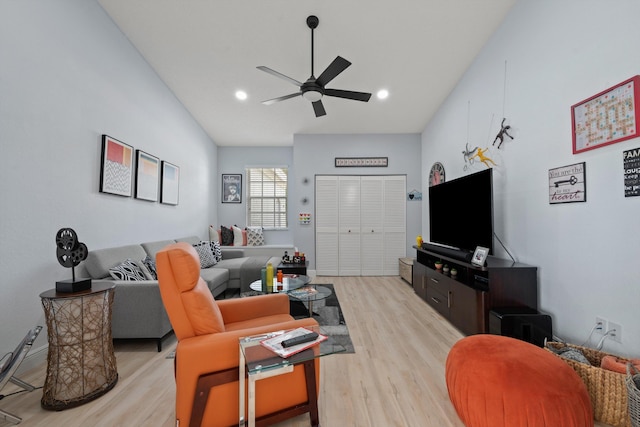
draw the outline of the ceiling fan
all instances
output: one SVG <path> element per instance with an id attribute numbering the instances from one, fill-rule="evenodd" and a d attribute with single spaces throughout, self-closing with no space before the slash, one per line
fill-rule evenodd
<path id="1" fill-rule="evenodd" d="M 306 21 L 307 25 L 311 30 L 311 76 L 303 83 L 296 80 L 265 66 L 259 66 L 256 68 L 287 81 L 299 87 L 299 91 L 295 93 L 264 101 L 263 104 L 268 105 L 281 101 L 299 96 L 301 96 L 311 102 L 315 113 L 316 117 L 325 116 L 326 112 L 321 100 L 323 96 L 328 96 L 368 102 L 372 93 L 359 92 L 344 90 L 326 88 L 325 86 L 348 67 L 351 65 L 351 62 L 339 56 L 324 70 L 317 79 L 314 75 L 314 29 L 319 25 L 319 20 L 316 16 L 310 15 Z"/>

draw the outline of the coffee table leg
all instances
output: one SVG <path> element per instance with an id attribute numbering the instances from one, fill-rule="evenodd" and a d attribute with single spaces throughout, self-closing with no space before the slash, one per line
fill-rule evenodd
<path id="1" fill-rule="evenodd" d="M 313 317 L 313 300 L 309 300 L 308 302 L 309 312 L 309 317 Z"/>

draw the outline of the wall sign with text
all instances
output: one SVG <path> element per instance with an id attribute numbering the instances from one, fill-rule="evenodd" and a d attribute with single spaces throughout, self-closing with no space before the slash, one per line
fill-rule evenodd
<path id="1" fill-rule="evenodd" d="M 584 162 L 548 170 L 549 172 L 549 204 L 581 202 L 586 202 L 586 172 L 585 174 L 586 164 Z"/>
<path id="2" fill-rule="evenodd" d="M 624 178 L 624 187 L 625 197 L 640 196 L 640 148 L 635 149 L 629 150 L 623 152 Z"/>

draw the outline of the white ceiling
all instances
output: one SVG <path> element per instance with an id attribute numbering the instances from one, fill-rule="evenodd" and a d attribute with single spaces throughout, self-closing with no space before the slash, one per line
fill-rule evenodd
<path id="1" fill-rule="evenodd" d="M 421 133 L 439 106 L 450 92 L 516 0 L 155 0 L 98 0 L 100 4 L 178 98 L 215 142 L 221 146 L 277 146 L 292 145 L 295 133 Z M 353 64 L 326 86 L 332 88 L 374 93 L 369 103 L 324 96 L 323 103 L 328 115 L 316 119 L 310 102 L 298 97 L 267 106 L 261 101 L 296 92 L 296 86 L 255 68 L 264 65 L 303 83 L 311 74 L 311 32 L 305 23 L 308 15 L 317 15 L 320 22 L 314 33 L 316 78 L 339 54 Z M 233 94 L 239 89 L 246 91 L 250 97 L 244 102 L 238 101 Z M 374 95 L 381 88 L 391 92 L 387 100 L 380 100 Z"/>

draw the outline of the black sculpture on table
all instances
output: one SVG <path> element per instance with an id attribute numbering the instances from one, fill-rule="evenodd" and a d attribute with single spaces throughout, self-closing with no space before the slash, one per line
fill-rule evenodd
<path id="1" fill-rule="evenodd" d="M 88 254 L 88 250 L 85 244 L 78 241 L 76 232 L 70 228 L 61 228 L 56 235 L 56 254 L 58 262 L 64 267 L 72 269 L 72 279 L 56 282 L 56 292 L 77 292 L 91 289 L 91 279 L 84 279 L 76 280 L 75 273 L 75 268 L 82 261 L 86 259 Z"/>

